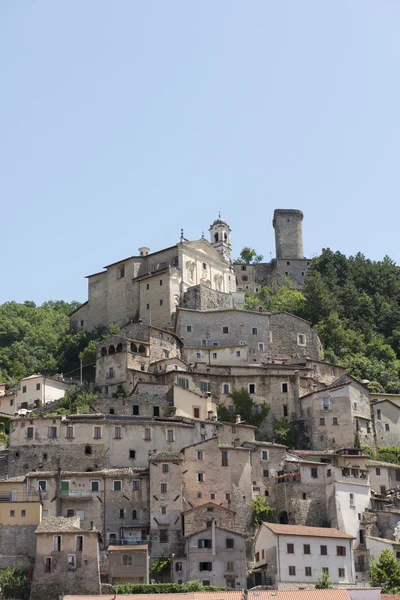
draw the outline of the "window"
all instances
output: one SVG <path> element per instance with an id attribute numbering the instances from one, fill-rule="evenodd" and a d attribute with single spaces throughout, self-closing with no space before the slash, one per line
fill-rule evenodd
<path id="1" fill-rule="evenodd" d="M 36 385 L 36 389 L 38 392 L 41 388 L 41 385 L 42 384 L 38 383 Z"/>
<path id="2" fill-rule="evenodd" d="M 306 346 L 306 336 L 303 334 L 298 334 L 298 340 L 297 342 L 299 346 Z"/>
<path id="3" fill-rule="evenodd" d="M 169 471 L 169 465 L 167 464 L 162 464 L 162 473 L 168 473 Z"/>
<path id="4" fill-rule="evenodd" d="M 163 543 L 168 543 L 169 540 L 168 531 L 167 529 L 160 529 L 160 542 Z"/>
<path id="5" fill-rule="evenodd" d="M 114 439 L 122 439 L 122 428 L 120 426 L 116 426 L 115 428 L 114 426 Z"/>
<path id="6" fill-rule="evenodd" d="M 122 554 L 121 557 L 121 565 L 126 567 L 129 566 L 133 566 L 133 555 L 131 554 Z"/>
<path id="7" fill-rule="evenodd" d="M 328 574 L 329 574 L 329 568 L 327 567 L 322 567 L 322 572 Z"/>
<path id="8" fill-rule="evenodd" d="M 197 495 L 196 495 L 198 499 L 202 498 L 202 493 L 201 492 L 197 492 Z"/>
<path id="9" fill-rule="evenodd" d="M 90 483 L 91 487 L 91 491 L 94 492 L 99 492 L 100 490 L 100 481 L 98 480 L 92 480 Z"/>
<path id="10" fill-rule="evenodd" d="M 52 439 L 58 438 L 57 437 L 57 427 L 56 427 L 50 426 L 52 427 L 48 427 L 48 437 Z"/>
<path id="11" fill-rule="evenodd" d="M 151 429 L 147 427 L 145 428 L 144 429 L 144 440 L 147 441 L 151 441 Z"/>
<path id="12" fill-rule="evenodd" d="M 203 459 L 203 451 L 197 451 L 197 460 L 198 460 L 202 461 Z"/>
<path id="13" fill-rule="evenodd" d="M 201 359 L 201 352 L 197 352 L 196 354 L 196 358 L 199 359 Z"/>
<path id="14" fill-rule="evenodd" d="M 120 480 L 114 480 L 113 483 L 113 491 L 121 491 L 122 489 L 122 481 Z"/>
<path id="15" fill-rule="evenodd" d="M 119 278 L 124 278 L 125 274 L 125 268 L 126 267 L 122 266 L 119 271 Z"/>
<path id="16" fill-rule="evenodd" d="M 265 469 L 263 471 L 263 476 L 264 478 L 268 478 L 269 476 L 269 470 Z"/>
<path id="17" fill-rule="evenodd" d="M 319 420 L 319 424 L 320 426 L 324 426 L 325 424 L 325 418 L 320 418 Z"/>
<path id="18" fill-rule="evenodd" d="M 327 469 L 327 477 L 331 477 L 332 473 L 331 469 Z"/>
<path id="19" fill-rule="evenodd" d="M 83 536 L 76 536 L 76 551 L 78 552 L 82 552 L 83 550 Z"/>
<path id="20" fill-rule="evenodd" d="M 381 409 L 377 409 L 376 414 L 377 420 L 379 420 L 380 422 L 381 418 Z"/>
<path id="21" fill-rule="evenodd" d="M 27 427 L 26 430 L 26 435 L 27 439 L 33 439 L 34 435 L 34 428 L 32 427 Z"/>
<path id="22" fill-rule="evenodd" d="M 338 419 L 337 417 L 333 417 L 333 419 L 332 424 L 334 425 L 338 425 Z"/>
<path id="23" fill-rule="evenodd" d="M 139 405 L 133 405 L 132 409 L 133 413 L 132 412 L 133 416 L 139 416 Z"/>
<path id="24" fill-rule="evenodd" d="M 268 451 L 266 450 L 262 450 L 261 453 L 261 459 L 264 461 L 268 461 Z"/>
<path id="25" fill-rule="evenodd" d="M 212 571 L 212 563 L 210 562 L 200 562 L 199 566 L 199 570 L 202 571 Z"/>
<path id="26" fill-rule="evenodd" d="M 242 271 L 246 271 L 247 269 L 246 265 L 242 265 L 241 268 Z"/>
<path id="27" fill-rule="evenodd" d="M 94 429 L 94 436 L 93 434 L 94 439 L 101 439 L 102 437 L 102 428 L 99 426 L 95 426 Z"/>
<path id="28" fill-rule="evenodd" d="M 282 383 L 281 385 L 281 389 L 282 393 L 287 393 L 288 391 L 288 383 Z"/>
<path id="29" fill-rule="evenodd" d="M 217 353 L 215 352 L 213 353 L 212 354 L 212 359 L 217 359 Z"/>
<path id="30" fill-rule="evenodd" d="M 180 572 L 182 572 L 182 562 L 176 562 L 175 565 L 175 571 L 179 573 Z"/>
<path id="31" fill-rule="evenodd" d="M 311 470 L 311 477 L 314 478 L 318 478 L 318 468 L 316 467 L 312 467 Z"/>
<path id="32" fill-rule="evenodd" d="M 339 568 L 338 571 L 338 577 L 340 578 L 344 578 L 345 576 L 345 569 L 343 568 Z"/>
<path id="33" fill-rule="evenodd" d="M 26 515 L 26 510 L 21 510 L 21 517 L 25 517 Z"/>
<path id="34" fill-rule="evenodd" d="M 381 475 L 381 470 L 380 468 L 376 468 L 376 475 L 379 476 Z"/>
<path id="35" fill-rule="evenodd" d="M 307 499 L 307 495 L 304 491 L 302 494 L 302 499 L 305 500 Z"/>
<path id="36" fill-rule="evenodd" d="M 163 299 L 159 299 L 161 300 L 159 302 L 160 306 L 163 305 Z"/>
<path id="37" fill-rule="evenodd" d="M 54 551 L 56 552 L 60 552 L 61 550 L 61 544 L 62 540 L 61 536 L 55 536 L 53 537 L 54 543 Z"/>
<path id="38" fill-rule="evenodd" d="M 230 494 L 231 493 L 226 493 L 225 496 L 225 500 L 229 502 L 230 502 L 231 499 Z"/>
<path id="39" fill-rule="evenodd" d="M 132 449 L 130 449 L 129 452 L 129 458 L 131 459 L 135 459 L 136 457 L 136 451 Z"/>
<path id="40" fill-rule="evenodd" d="M 308 544 L 304 544 L 303 547 L 303 553 L 309 555 L 311 554 L 310 547 L 310 545 Z"/>
<path id="41" fill-rule="evenodd" d="M 193 417 L 197 419 L 201 418 L 200 417 L 200 408 L 198 407 L 193 407 Z"/>
<path id="42" fill-rule="evenodd" d="M 87 455 L 91 455 L 92 453 L 92 449 L 90 445 L 86 445 L 85 448 L 85 454 Z"/>
<path id="43" fill-rule="evenodd" d="M 51 565 L 52 561 L 51 557 L 47 557 L 45 558 L 44 571 L 47 572 L 51 572 Z"/>
<path id="44" fill-rule="evenodd" d="M 349 494 L 350 506 L 352 506 L 353 508 L 354 504 L 354 494 L 352 493 Z"/>
<path id="45" fill-rule="evenodd" d="M 200 384 L 200 388 L 202 392 L 209 392 L 210 390 L 210 383 L 208 382 L 201 381 Z"/>
<path id="46" fill-rule="evenodd" d="M 188 332 L 192 332 L 192 327 L 191 325 L 187 325 L 186 330 Z"/>
<path id="47" fill-rule="evenodd" d="M 327 554 L 327 546 L 325 545 L 321 545 L 320 548 L 320 554 L 326 556 Z"/>
<path id="48" fill-rule="evenodd" d="M 203 262 L 202 266 L 205 271 L 207 268 L 207 264 Z"/>
<path id="49" fill-rule="evenodd" d="M 330 399 L 328 398 L 323 398 L 322 401 L 322 407 L 324 411 L 329 411 L 330 407 Z"/>
<path id="50" fill-rule="evenodd" d="M 224 334 L 228 334 L 229 332 L 229 327 L 225 326 L 223 327 L 222 328 L 222 333 Z"/>
<path id="51" fill-rule="evenodd" d="M 390 426 L 387 422 L 385 425 L 385 431 L 390 431 Z"/>
<path id="52" fill-rule="evenodd" d="M 153 406 L 153 416 L 158 417 L 160 416 L 160 411 L 159 406 Z"/>
<path id="53" fill-rule="evenodd" d="M 232 538 L 226 538 L 226 548 L 229 549 L 233 549 L 234 547 L 234 539 Z"/>
<path id="54" fill-rule="evenodd" d="M 15 510 L 10 510 L 10 517 L 15 517 Z"/>
<path id="55" fill-rule="evenodd" d="M 123 519 L 125 515 L 125 511 L 124 509 L 120 509 L 119 512 L 119 516 L 120 520 L 121 518 Z"/>
<path id="56" fill-rule="evenodd" d="M 115 412 L 114 408 L 110 408 L 109 410 L 109 414 L 112 415 L 116 414 L 115 413 Z"/>
<path id="57" fill-rule="evenodd" d="M 258 342 L 258 350 L 260 351 L 264 351 L 264 343 L 262 342 Z"/>
<path id="58" fill-rule="evenodd" d="M 163 285 L 163 281 L 161 278 L 159 281 L 159 285 L 162 286 Z"/>
<path id="59" fill-rule="evenodd" d="M 197 481 L 200 482 L 204 482 L 204 473 L 202 472 L 198 472 L 197 475 Z"/>
<path id="60" fill-rule="evenodd" d="M 38 483 L 38 490 L 41 491 L 47 491 L 47 481 L 45 480 L 39 480 Z"/>
<path id="61" fill-rule="evenodd" d="M 146 309 L 149 310 L 150 309 L 150 305 L 148 302 L 146 305 Z"/>
<path id="62" fill-rule="evenodd" d="M 252 333 L 253 335 L 257 335 L 258 333 L 258 329 L 255 327 L 252 328 Z"/>
<path id="63" fill-rule="evenodd" d="M 292 543 L 288 543 L 287 546 L 287 553 L 290 554 L 294 554 L 294 544 Z"/>
<path id="64" fill-rule="evenodd" d="M 233 571 L 234 569 L 234 561 L 227 561 L 226 566 L 226 570 L 229 571 Z"/>
<path id="65" fill-rule="evenodd" d="M 284 417 L 288 417 L 288 407 L 287 405 L 283 405 L 283 415 Z"/>
<path id="66" fill-rule="evenodd" d="M 294 566 L 289 566 L 289 576 L 295 576 L 296 574 L 296 567 Z"/>
<path id="67" fill-rule="evenodd" d="M 162 494 L 166 494 L 167 492 L 167 484 L 165 483 L 161 483 L 161 485 L 160 489 Z"/>
<path id="68" fill-rule="evenodd" d="M 346 556 L 346 547 L 344 546 L 337 546 L 337 556 Z"/>
<path id="69" fill-rule="evenodd" d="M 256 392 L 256 387 L 254 383 L 248 385 L 248 390 L 250 394 L 255 394 Z"/>
<path id="70" fill-rule="evenodd" d="M 381 495 L 386 495 L 386 487 L 384 486 L 380 486 L 380 491 Z M 354 503 L 354 500 L 353 501 Z"/>
<path id="71" fill-rule="evenodd" d="M 107 376 L 109 378 L 113 378 L 114 376 L 114 369 L 113 367 L 109 367 L 108 373 Z"/>
<path id="72" fill-rule="evenodd" d="M 228 452 L 226 451 L 222 451 L 221 454 L 221 466 L 228 466 Z"/>
<path id="73" fill-rule="evenodd" d="M 132 481 L 132 490 L 135 491 L 139 491 L 140 489 L 140 480 L 136 480 L 136 479 Z"/>
<path id="74" fill-rule="evenodd" d="M 185 378 L 178 378 L 178 386 L 183 387 L 181 388 L 187 389 L 189 386 L 189 380 Z"/>
<path id="75" fill-rule="evenodd" d="M 23 386 L 22 391 L 24 393 L 26 393 L 27 389 L 27 387 L 25 386 Z"/>
<path id="76" fill-rule="evenodd" d="M 199 539 L 198 542 L 198 548 L 212 548 L 212 540 L 210 539 Z"/>
<path id="77" fill-rule="evenodd" d="M 312 575 L 312 568 L 310 567 L 305 567 L 305 576 L 307 577 L 311 577 Z"/>
<path id="78" fill-rule="evenodd" d="M 174 440 L 174 431 L 170 429 L 166 431 L 166 440 L 169 442 L 173 442 Z"/>

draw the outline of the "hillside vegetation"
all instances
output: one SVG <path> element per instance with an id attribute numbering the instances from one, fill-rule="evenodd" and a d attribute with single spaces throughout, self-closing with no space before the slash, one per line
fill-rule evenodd
<path id="1" fill-rule="evenodd" d="M 385 391 L 389 393 L 400 393 L 400 271 L 390 258 L 386 257 L 381 261 L 371 261 L 360 254 L 348 258 L 339 252 L 333 252 L 328 249 L 313 261 L 306 276 L 304 294 L 282 287 L 276 295 L 270 288 L 262 288 L 258 294 L 246 293 L 245 310 L 257 309 L 261 303 L 266 310 L 285 310 L 310 321 L 320 334 L 325 350 L 325 359 L 338 364 L 344 365 L 353 376 L 371 381 L 370 388 L 375 391 Z"/>

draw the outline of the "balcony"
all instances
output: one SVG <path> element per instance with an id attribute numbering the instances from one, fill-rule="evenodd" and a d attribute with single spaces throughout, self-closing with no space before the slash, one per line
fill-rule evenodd
<path id="1" fill-rule="evenodd" d="M 40 502 L 40 497 L 39 493 L 16 493 L 11 491 L 0 491 L 0 502 L 4 503 L 5 502 Z"/>
<path id="2" fill-rule="evenodd" d="M 77 491 L 65 490 L 61 490 L 60 493 L 60 497 L 62 498 L 66 498 L 69 500 L 92 500 L 93 497 L 93 493 L 89 491 Z"/>
<path id="3" fill-rule="evenodd" d="M 147 538 L 138 540 L 136 539 L 118 538 L 112 539 L 114 538 L 110 538 L 108 542 L 108 545 L 112 546 L 143 545 L 148 545 L 150 542 L 150 536 L 146 536 L 146 537 Z"/>
<path id="4" fill-rule="evenodd" d="M 341 472 L 342 477 L 359 479 L 364 480 L 368 480 L 368 471 L 363 469 L 342 467 Z"/>
<path id="5" fill-rule="evenodd" d="M 281 483 L 300 483 L 301 481 L 301 477 L 300 473 L 284 473 L 277 475 L 274 479 L 274 483 L 278 484 Z"/>

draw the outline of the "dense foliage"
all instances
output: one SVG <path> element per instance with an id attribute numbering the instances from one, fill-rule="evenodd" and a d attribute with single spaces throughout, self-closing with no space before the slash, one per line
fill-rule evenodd
<path id="1" fill-rule="evenodd" d="M 90 333 L 83 331 L 76 332 L 70 331 L 69 320 L 69 314 L 80 304 L 76 302 L 52 301 L 46 302 L 40 306 L 36 306 L 34 302 L 27 301 L 22 304 L 14 302 L 7 302 L 0 306 L 0 381 L 11 385 L 20 379 L 35 373 L 52 374 L 56 372 L 62 373 L 66 376 L 79 377 L 80 361 L 80 354 L 84 365 L 84 378 L 92 381 L 94 377 L 95 347 L 95 341 L 104 338 L 111 328 L 103 328 Z M 115 334 L 117 330 L 114 326 L 112 330 Z"/>
<path id="2" fill-rule="evenodd" d="M 329 589 L 333 587 L 330 579 L 329 572 L 323 571 L 319 577 L 315 585 L 316 590 L 317 589 Z"/>
<path id="3" fill-rule="evenodd" d="M 227 396 L 233 400 L 234 411 L 231 413 L 225 405 L 221 404 L 217 407 L 218 420 L 225 422 L 235 422 L 236 418 L 236 415 L 240 415 L 242 421 L 254 426 L 259 427 L 266 417 L 270 409 L 269 405 L 256 405 L 253 401 L 251 396 L 248 391 L 243 388 L 240 390 L 235 391 Z"/>
<path id="4" fill-rule="evenodd" d="M 223 591 L 226 588 L 220 588 L 213 586 L 204 586 L 198 580 L 182 584 L 170 583 L 148 584 L 121 584 L 117 585 L 117 594 L 145 594 L 182 593 L 219 591 Z"/>
<path id="5" fill-rule="evenodd" d="M 382 594 L 396 594 L 400 592 L 400 566 L 393 552 L 389 548 L 385 548 L 379 556 L 378 561 L 371 560 L 370 583 L 371 587 L 382 587 Z"/>
<path id="6" fill-rule="evenodd" d="M 265 498 L 259 497 L 254 499 L 251 506 L 252 512 L 252 526 L 257 527 L 264 522 L 268 522 L 272 523 L 277 521 L 277 511 L 274 507 L 269 506 Z"/>
<path id="7" fill-rule="evenodd" d="M 236 263 L 245 264 L 253 264 L 260 263 L 263 259 L 264 258 L 262 254 L 257 254 L 255 250 L 249 247 L 244 247 L 240 253 L 240 257 L 235 260 Z"/>
<path id="8" fill-rule="evenodd" d="M 17 598 L 29 598 L 29 593 L 30 583 L 28 577 L 28 573 L 25 569 L 11 568 L 0 570 L 0 587 L 6 599 Z"/>
<path id="9" fill-rule="evenodd" d="M 381 261 L 371 261 L 360 254 L 348 258 L 339 252 L 333 252 L 328 249 L 322 252 L 321 256 L 313 260 L 306 276 L 304 294 L 282 286 L 276 295 L 270 288 L 262 288 L 258 294 L 248 293 L 246 297 L 245 309 L 250 310 L 258 309 L 260 305 L 266 310 L 283 310 L 309 320 L 319 333 L 325 348 L 325 359 L 335 363 L 344 365 L 353 376 L 371 381 L 370 386 L 373 391 L 385 391 L 389 393 L 400 393 L 400 271 L 390 258 L 386 257 Z"/>

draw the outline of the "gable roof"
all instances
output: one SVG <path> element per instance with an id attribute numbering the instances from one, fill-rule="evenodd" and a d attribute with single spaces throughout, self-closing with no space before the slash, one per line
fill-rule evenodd
<path id="1" fill-rule="evenodd" d="M 213 502 L 208 502 L 201 505 L 194 507 L 183 512 L 184 516 L 200 510 L 210 507 L 215 508 L 223 512 L 230 513 L 233 515 L 237 513 L 236 512 L 232 510 L 219 505 Z"/>
<path id="2" fill-rule="evenodd" d="M 309 536 L 331 538 L 354 539 L 356 537 L 334 528 L 315 527 L 299 525 L 288 525 L 264 522 L 262 525 L 270 530 L 277 535 L 290 535 Z"/>

